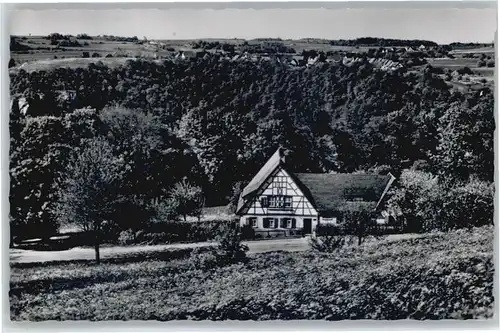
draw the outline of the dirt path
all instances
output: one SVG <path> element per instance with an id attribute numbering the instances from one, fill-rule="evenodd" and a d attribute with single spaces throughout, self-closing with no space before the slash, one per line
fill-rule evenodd
<path id="1" fill-rule="evenodd" d="M 43 262 L 52 261 L 87 260 L 93 260 L 95 257 L 94 248 L 86 248 L 78 247 L 67 250 L 61 251 L 39 251 L 29 250 L 11 249 L 9 253 L 10 257 L 10 262 L 15 263 Z M 101 248 L 101 259 L 117 257 L 126 254 L 132 254 L 140 252 L 156 251 L 157 252 L 167 250 L 208 246 L 215 243 L 209 242 L 201 242 L 197 243 L 176 244 L 158 245 L 134 246 L 113 246 Z M 243 242 L 249 246 L 249 253 L 259 253 L 275 251 L 303 251 L 309 249 L 308 237 L 303 238 L 281 239 Z M 407 234 L 403 235 L 392 235 L 385 238 L 389 240 L 418 237 L 418 235 Z"/>

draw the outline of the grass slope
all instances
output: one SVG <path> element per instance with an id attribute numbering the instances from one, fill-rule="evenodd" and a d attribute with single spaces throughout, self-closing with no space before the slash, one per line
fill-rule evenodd
<path id="1" fill-rule="evenodd" d="M 129 60 L 137 60 L 137 58 L 131 58 L 124 57 L 120 58 L 67 58 L 63 59 L 43 60 L 36 61 L 22 64 L 18 67 L 9 69 L 12 73 L 22 69 L 27 72 L 42 71 L 48 71 L 60 68 L 70 68 L 74 69 L 79 68 L 84 68 L 89 66 L 89 64 L 95 64 L 101 62 L 106 66 L 110 68 L 115 68 L 125 64 Z"/>
<path id="2" fill-rule="evenodd" d="M 141 262 L 108 262 L 99 266 L 83 263 L 32 265 L 12 265 L 10 299 L 12 320 L 142 320 L 204 319 L 213 320 L 237 319 L 256 320 L 289 319 L 395 319 L 492 318 L 493 310 L 493 227 L 447 233 L 430 234 L 420 238 L 395 241 L 370 242 L 360 247 L 347 248 L 336 254 L 316 254 L 311 252 L 291 253 L 274 252 L 252 256 L 248 262 L 210 270 L 193 270 L 189 259 L 175 259 L 164 261 L 154 258 Z"/>

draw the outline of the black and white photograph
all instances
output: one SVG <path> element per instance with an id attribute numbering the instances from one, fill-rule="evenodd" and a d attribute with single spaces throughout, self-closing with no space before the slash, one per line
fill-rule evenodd
<path id="1" fill-rule="evenodd" d="M 8 269 L 7 318 L 10 322 L 125 321 L 169 322 L 174 321 L 244 321 L 248 329 L 255 322 L 278 321 L 411 321 L 498 322 L 495 259 L 496 236 L 495 173 L 497 3 L 492 1 L 456 2 L 345 2 L 321 3 L 121 3 L 12 4 L 4 6 L 7 56 L 2 59 L 8 82 L 2 118 L 8 131 L 5 169 L 4 245 Z"/>

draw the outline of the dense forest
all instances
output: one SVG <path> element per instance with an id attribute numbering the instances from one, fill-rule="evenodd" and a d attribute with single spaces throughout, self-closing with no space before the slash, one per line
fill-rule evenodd
<path id="1" fill-rule="evenodd" d="M 370 64 L 366 58 L 347 66 L 337 63 L 322 63 L 309 67 L 292 68 L 275 62 L 231 61 L 209 55 L 187 61 L 130 60 L 125 65 L 111 68 L 98 63 L 79 69 L 60 68 L 52 71 L 18 72 L 11 74 L 10 155 L 10 176 L 11 230 L 13 235 L 52 234 L 61 222 L 55 216 L 67 165 L 95 138 L 108 142 L 113 155 L 121 162 L 119 193 L 124 198 L 110 219 L 117 220 L 141 215 L 141 211 L 150 209 L 150 202 L 161 202 L 180 181 L 201 187 L 205 206 L 224 205 L 235 198 L 241 188 L 279 146 L 284 148 L 292 171 L 311 172 L 390 172 L 402 179 L 398 186 L 407 188 L 394 197 L 427 207 L 426 201 L 408 200 L 417 180 L 441 186 L 436 198 L 453 190 L 479 194 L 493 184 L 494 94 L 487 88 L 465 93 L 452 90 L 427 66 L 417 70 L 404 68 L 394 71 L 383 71 Z M 485 194 L 487 207 L 492 207 L 489 194 Z M 414 172 L 422 177 L 409 177 L 407 172 Z"/>

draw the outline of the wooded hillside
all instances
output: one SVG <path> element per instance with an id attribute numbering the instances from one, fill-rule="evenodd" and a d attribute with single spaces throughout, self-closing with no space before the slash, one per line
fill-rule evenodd
<path id="1" fill-rule="evenodd" d="M 61 182 L 69 161 L 88 145 L 86 140 L 102 137 L 109 141 L 116 157 L 122 163 L 121 206 L 128 207 L 113 215 L 113 220 L 150 217 L 149 202 L 162 201 L 174 185 L 183 179 L 202 187 L 206 206 L 227 204 L 241 185 L 248 181 L 278 146 L 284 147 L 293 172 L 391 172 L 396 175 L 411 167 L 437 175 L 444 184 L 466 183 L 471 177 L 487 183 L 493 182 L 494 95 L 489 88 L 468 92 L 454 91 L 434 74 L 431 66 L 409 70 L 404 67 L 396 71 L 383 71 L 370 64 L 366 57 L 347 66 L 340 63 L 323 63 L 310 67 L 293 68 L 274 62 L 229 61 L 212 54 L 201 58 L 184 61 L 129 60 L 126 64 L 111 68 L 97 63 L 84 68 L 28 72 L 21 70 L 11 76 L 12 105 L 10 119 L 11 226 L 14 234 L 53 233 L 59 223 L 54 214 L 59 198 Z"/>

